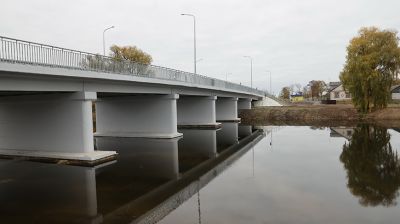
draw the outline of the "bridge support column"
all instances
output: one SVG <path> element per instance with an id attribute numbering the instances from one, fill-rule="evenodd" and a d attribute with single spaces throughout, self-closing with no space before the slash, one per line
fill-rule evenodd
<path id="1" fill-rule="evenodd" d="M 238 98 L 232 97 L 218 97 L 217 101 L 216 102 L 216 120 L 219 122 L 240 122 L 240 118 L 238 118 L 238 108 L 237 106 Z"/>
<path id="2" fill-rule="evenodd" d="M 216 122 L 216 117 L 215 102 L 217 98 L 216 96 L 181 96 L 177 103 L 177 111 L 178 127 L 181 128 L 220 128 L 221 124 Z"/>
<path id="3" fill-rule="evenodd" d="M 32 159 L 71 160 L 77 163 L 85 163 L 94 164 L 106 160 L 110 160 L 117 153 L 110 151 L 106 151 L 102 152 L 94 151 L 93 136 L 92 105 L 92 100 L 96 99 L 96 93 L 92 92 L 78 92 L 74 93 L 60 93 L 16 96 L 0 97 L 0 156 L 13 157 L 26 157 Z"/>
<path id="4" fill-rule="evenodd" d="M 237 104 L 238 110 L 247 109 L 251 109 L 252 105 L 251 106 L 252 99 L 246 98 L 239 98 L 238 101 L 238 106 Z"/>
<path id="5" fill-rule="evenodd" d="M 132 137 L 155 138 L 174 138 L 183 135 L 177 132 L 177 107 L 176 102 L 179 97 L 178 93 L 168 95 L 143 95 L 127 96 L 107 97 L 96 100 L 96 136 Z"/>

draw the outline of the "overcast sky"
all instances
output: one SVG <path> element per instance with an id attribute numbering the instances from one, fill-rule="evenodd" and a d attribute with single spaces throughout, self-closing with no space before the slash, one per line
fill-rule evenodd
<path id="1" fill-rule="evenodd" d="M 116 28 L 106 33 L 106 42 L 108 46 L 112 44 L 123 45 L 135 45 L 153 56 L 153 64 L 193 72 L 193 23 L 191 18 L 179 14 L 184 13 L 196 14 L 197 24 L 197 58 L 202 60 L 198 62 L 198 73 L 209 76 L 250 85 L 250 62 L 243 55 L 253 56 L 253 86 L 263 89 L 269 88 L 269 79 L 268 70 L 272 72 L 272 89 L 276 94 L 285 85 L 299 83 L 303 85 L 314 79 L 321 79 L 327 81 L 336 81 L 345 60 L 346 47 L 350 39 L 357 34 L 360 27 L 367 26 L 377 26 L 381 28 L 400 29 L 400 0 L 337 0 L 333 1 L 315 0 L 197 0 L 115 0 L 111 1 L 101 0 L 92 1 L 76 0 L 61 1 L 49 0 L 1 0 L 0 13 L 0 35 L 10 37 L 96 53 L 102 53 L 102 31 L 113 24 Z"/>

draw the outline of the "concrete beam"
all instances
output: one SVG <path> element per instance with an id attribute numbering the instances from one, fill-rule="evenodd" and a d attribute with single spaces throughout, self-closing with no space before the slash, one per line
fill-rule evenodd
<path id="1" fill-rule="evenodd" d="M 238 108 L 237 106 L 238 98 L 234 97 L 218 97 L 216 101 L 216 118 L 217 122 L 239 122 L 241 118 L 238 118 Z"/>
<path id="2" fill-rule="evenodd" d="M 0 97 L 0 156 L 7 157 L 22 157 L 30 159 L 40 158 L 55 160 L 60 159 L 92 164 L 101 161 L 111 159 L 116 153 L 112 151 L 102 152 L 94 151 L 93 136 L 92 105 L 92 100 L 96 100 L 96 93 L 90 92 L 78 92 L 72 93 L 44 94 Z"/>
<path id="3" fill-rule="evenodd" d="M 216 122 L 215 102 L 217 98 L 216 96 L 181 96 L 177 103 L 177 110 L 178 128 L 220 128 L 221 124 Z"/>
<path id="4" fill-rule="evenodd" d="M 154 138 L 174 138 L 183 135 L 177 132 L 177 107 L 176 102 L 179 97 L 179 94 L 171 94 L 167 95 L 145 95 L 123 96 L 106 97 L 96 100 L 96 131 L 95 136 L 133 137 Z"/>

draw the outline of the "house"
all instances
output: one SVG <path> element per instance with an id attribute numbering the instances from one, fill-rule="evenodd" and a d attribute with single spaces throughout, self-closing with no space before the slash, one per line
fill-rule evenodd
<path id="1" fill-rule="evenodd" d="M 299 92 L 295 93 L 291 95 L 290 96 L 290 101 L 293 102 L 302 102 L 304 101 L 304 97 L 302 92 Z"/>
<path id="2" fill-rule="evenodd" d="M 331 100 L 342 101 L 346 101 L 351 100 L 351 94 L 344 90 L 343 85 L 341 84 L 338 85 L 333 87 L 328 91 L 329 95 L 329 99 Z"/>
<path id="3" fill-rule="evenodd" d="M 400 100 L 400 85 L 394 85 L 396 86 L 392 86 L 391 89 L 391 94 L 392 100 Z"/>

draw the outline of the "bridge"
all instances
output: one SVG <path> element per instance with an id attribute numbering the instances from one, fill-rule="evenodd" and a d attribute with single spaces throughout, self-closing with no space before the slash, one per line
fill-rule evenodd
<path id="1" fill-rule="evenodd" d="M 220 127 L 220 122 L 239 122 L 238 109 L 251 109 L 252 102 L 263 99 L 265 92 L 245 86 L 200 75 L 158 66 L 141 64 L 85 52 L 9 38 L 0 36 L 0 155 L 4 157 L 13 157 L 17 156 L 41 159 L 60 159 L 77 161 L 91 165 L 114 159 L 115 151 L 95 151 L 93 136 L 102 136 L 154 138 L 175 138 L 183 135 L 178 132 L 178 127 L 191 128 L 209 128 L 216 129 Z"/>

